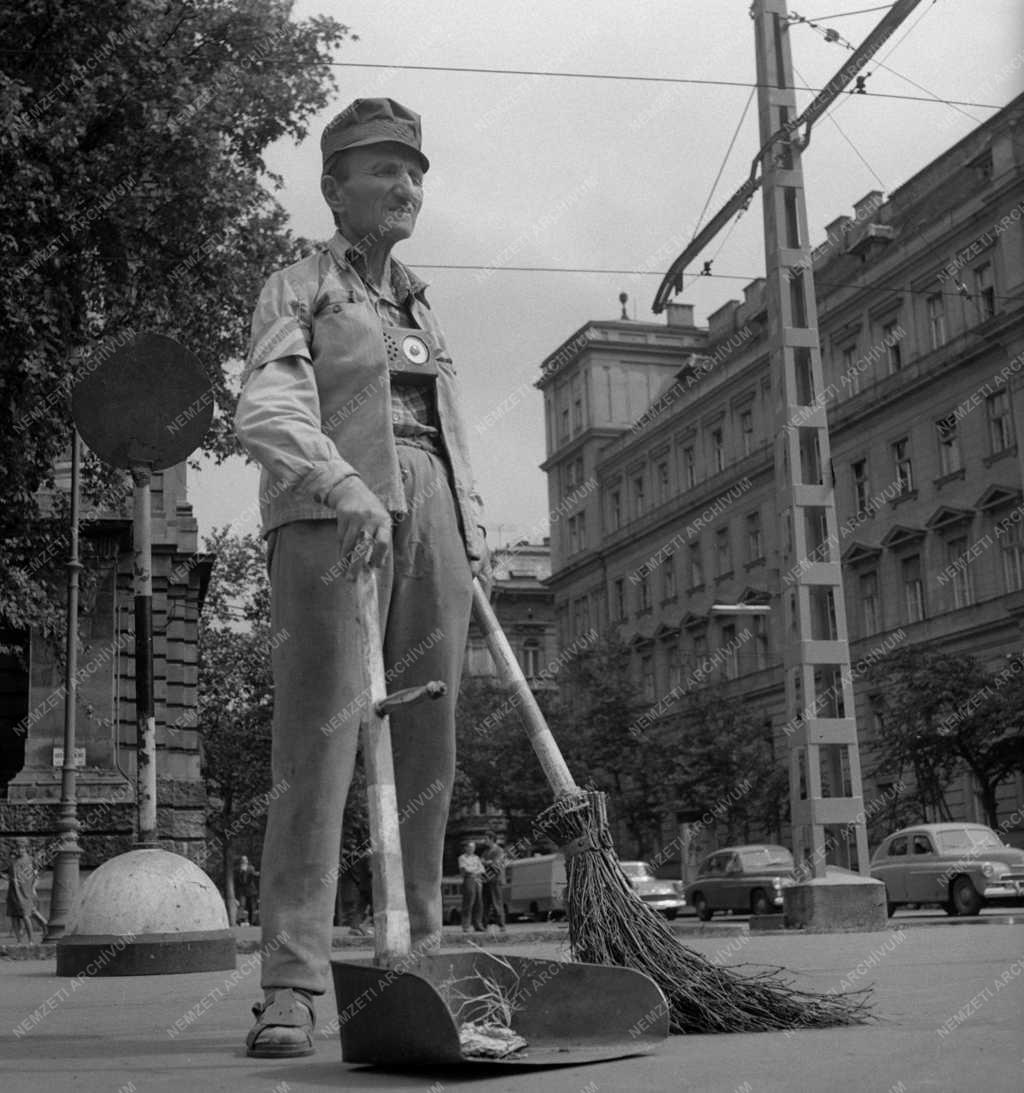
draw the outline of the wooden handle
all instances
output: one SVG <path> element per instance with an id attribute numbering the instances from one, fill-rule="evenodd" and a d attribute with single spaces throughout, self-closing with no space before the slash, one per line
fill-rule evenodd
<path id="1" fill-rule="evenodd" d="M 387 695 L 380 624 L 376 571 L 371 568 L 362 570 L 355 578 L 359 625 L 366 685 L 373 699 L 361 725 L 361 738 L 366 779 L 371 848 L 375 961 L 378 966 L 387 967 L 408 956 L 411 950 L 410 924 L 406 903 L 395 780 L 388 717 L 377 714 L 376 701 Z"/>
<path id="2" fill-rule="evenodd" d="M 479 582 L 473 579 L 473 606 L 477 622 L 481 629 L 501 679 L 512 691 L 522 715 L 530 741 L 544 771 L 545 776 L 556 797 L 581 792 L 569 770 L 522 671 L 521 667 Z"/>

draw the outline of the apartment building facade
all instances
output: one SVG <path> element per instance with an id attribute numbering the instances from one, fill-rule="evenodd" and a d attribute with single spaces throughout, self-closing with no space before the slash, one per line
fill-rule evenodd
<path id="1" fill-rule="evenodd" d="M 871 190 L 848 215 L 832 220 L 813 256 L 825 388 L 803 400 L 828 406 L 832 459 L 811 471 L 835 488 L 837 529 L 820 528 L 820 550 L 837 550 L 842 562 L 859 735 L 869 746 L 876 715 L 864 667 L 875 656 L 903 641 L 974 655 L 993 668 L 1024 646 L 1024 551 L 1020 430 L 1024 425 L 1024 155 L 1022 95 L 888 196 Z M 712 612 L 713 605 L 778 605 L 788 583 L 777 562 L 777 514 L 772 459 L 774 388 L 767 357 L 764 285 L 759 279 L 709 317 L 707 329 L 687 326 L 686 342 L 650 354 L 647 406 L 610 422 L 586 416 L 593 404 L 583 397 L 581 428 L 573 430 L 574 390 L 586 394 L 596 375 L 623 400 L 644 389 L 645 353 L 659 343 L 652 324 L 638 323 L 621 373 L 608 359 L 625 323 L 591 323 L 568 355 L 564 346 L 545 361 L 537 386 L 544 392 L 548 426 L 547 470 L 552 511 L 566 505 L 582 522 L 552 525 L 554 609 L 563 646 L 592 624 L 613 625 L 633 649 L 632 668 L 648 702 L 687 690 L 689 673 L 712 658 L 720 675 L 758 714 L 784 757 L 781 610 L 750 616 Z M 1007 834 L 1024 841 L 1020 812 L 1024 782 L 1002 786 L 1001 814 L 1015 820 Z M 949 795 L 957 816 L 982 818 L 967 776 Z M 867 781 L 866 800 L 889 789 L 884 778 Z M 586 496 L 572 501 L 582 475 Z"/>

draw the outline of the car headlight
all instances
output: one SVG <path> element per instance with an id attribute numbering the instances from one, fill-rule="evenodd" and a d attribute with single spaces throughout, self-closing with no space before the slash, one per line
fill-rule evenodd
<path id="1" fill-rule="evenodd" d="M 1002 863 L 988 862 L 981 862 L 981 869 L 984 876 L 990 879 L 1000 879 L 1008 874 L 1010 870 L 1006 864 Z"/>

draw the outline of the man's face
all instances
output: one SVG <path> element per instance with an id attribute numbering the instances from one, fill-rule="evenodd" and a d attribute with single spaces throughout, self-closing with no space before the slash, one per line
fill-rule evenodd
<path id="1" fill-rule="evenodd" d="M 344 166 L 334 173 L 343 176 L 341 181 L 331 175 L 324 175 L 321 184 L 324 198 L 338 217 L 342 232 L 353 245 L 369 245 L 383 240 L 393 243 L 412 235 L 423 199 L 423 171 L 414 153 L 399 144 L 384 143 L 346 150 L 344 154 Z"/>

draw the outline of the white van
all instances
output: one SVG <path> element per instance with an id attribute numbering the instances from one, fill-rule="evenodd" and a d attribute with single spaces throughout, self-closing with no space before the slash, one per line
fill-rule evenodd
<path id="1" fill-rule="evenodd" d="M 506 907 L 508 915 L 518 917 L 544 918 L 564 915 L 566 879 L 565 860 L 563 854 L 544 854 L 508 861 L 506 865 L 507 885 Z"/>

